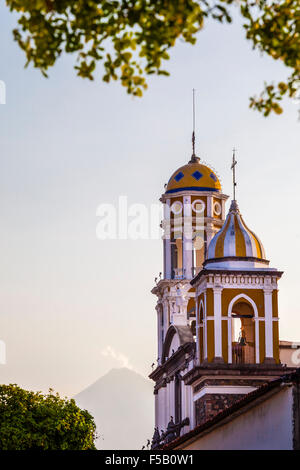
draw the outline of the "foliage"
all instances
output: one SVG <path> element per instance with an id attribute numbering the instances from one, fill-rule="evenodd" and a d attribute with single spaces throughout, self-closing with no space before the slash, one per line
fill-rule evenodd
<path id="1" fill-rule="evenodd" d="M 26 391 L 15 385 L 1 385 L 0 390 L 0 450 L 90 450 L 95 449 L 94 443 L 96 426 L 92 417 L 88 412 L 77 407 L 74 400 L 62 399 L 50 389 L 48 394 L 44 395 L 39 392 Z"/>
<path id="2" fill-rule="evenodd" d="M 63 52 L 76 54 L 75 68 L 79 76 L 94 80 L 97 62 L 102 61 L 104 69 L 103 80 L 107 82 L 111 80 L 120 80 L 130 94 L 141 96 L 147 87 L 146 76 L 152 74 L 169 75 L 163 66 L 165 61 L 169 59 L 169 52 L 178 39 L 195 45 L 198 33 L 209 18 L 221 22 L 232 22 L 232 7 L 236 5 L 242 15 L 247 39 L 252 42 L 253 46 L 268 54 L 276 60 L 281 60 L 292 72 L 284 83 L 266 85 L 260 97 L 251 98 L 250 106 L 267 115 L 272 111 L 282 113 L 280 102 L 284 95 L 295 96 L 300 80 L 300 0 L 126 0 L 5 0 L 10 9 L 18 14 L 18 27 L 13 32 L 15 39 L 26 54 L 28 64 L 32 62 L 46 77 L 49 67 L 54 65 Z"/>
<path id="3" fill-rule="evenodd" d="M 276 86 L 273 84 L 266 84 L 263 92 L 259 97 L 251 98 L 251 102 L 250 106 L 263 112 L 266 117 L 272 110 L 278 114 L 282 113 L 282 108 L 280 102 L 285 94 L 290 97 L 296 97 L 300 90 L 300 0 L 269 1 L 261 0 L 253 3 L 257 3 L 256 14 L 254 12 L 254 4 L 251 10 L 250 2 L 242 2 L 241 9 L 243 15 L 247 22 L 245 26 L 247 38 L 252 41 L 253 45 L 269 55 L 276 60 L 281 60 L 291 71 L 289 76 L 285 82 L 279 82 Z"/>

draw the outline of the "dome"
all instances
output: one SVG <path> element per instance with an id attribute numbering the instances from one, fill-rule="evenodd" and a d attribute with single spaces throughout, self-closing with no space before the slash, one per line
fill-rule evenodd
<path id="1" fill-rule="evenodd" d="M 221 184 L 215 172 L 205 165 L 200 163 L 200 159 L 196 157 L 192 158 L 190 162 L 176 170 L 171 177 L 167 185 L 166 193 L 173 193 L 186 190 L 193 191 L 212 191 L 219 192 L 221 189 Z"/>
<path id="2" fill-rule="evenodd" d="M 265 254 L 263 246 L 259 239 L 246 225 L 241 215 L 236 201 L 233 200 L 228 214 L 222 228 L 213 238 L 209 245 L 208 250 L 207 263 L 212 259 L 231 257 L 246 258 L 255 258 L 261 260 L 265 260 Z"/>

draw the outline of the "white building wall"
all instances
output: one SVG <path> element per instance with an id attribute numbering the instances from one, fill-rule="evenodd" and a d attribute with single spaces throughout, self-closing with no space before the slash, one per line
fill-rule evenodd
<path id="1" fill-rule="evenodd" d="M 264 402 L 255 406 L 231 421 L 216 428 L 207 434 L 197 439 L 193 442 L 181 444 L 180 449 L 189 450 L 291 450 L 293 447 L 293 422 L 292 409 L 293 405 L 292 386 L 284 389 Z"/>
<path id="2" fill-rule="evenodd" d="M 174 401 L 175 395 L 174 384 L 174 380 L 171 380 L 169 384 L 169 402 L 170 406 L 169 410 L 168 421 L 169 422 L 171 416 L 175 416 L 175 405 Z"/>
<path id="3" fill-rule="evenodd" d="M 164 417 L 165 397 L 165 387 L 159 389 L 157 394 L 155 396 L 155 426 L 158 427 L 159 431 L 163 428 L 164 428 Z"/>

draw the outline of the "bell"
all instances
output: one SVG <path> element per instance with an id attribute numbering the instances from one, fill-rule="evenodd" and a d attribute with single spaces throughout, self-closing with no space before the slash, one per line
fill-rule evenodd
<path id="1" fill-rule="evenodd" d="M 244 346 L 246 346 L 246 338 L 242 336 L 239 341 L 239 345 Z"/>

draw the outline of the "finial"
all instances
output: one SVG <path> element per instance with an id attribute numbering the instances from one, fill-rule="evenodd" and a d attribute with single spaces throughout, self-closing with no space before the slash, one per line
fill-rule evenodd
<path id="1" fill-rule="evenodd" d="M 233 155 L 231 169 L 233 172 L 233 200 L 236 201 L 236 187 L 237 185 L 236 180 L 235 167 L 237 164 L 237 162 L 235 158 L 236 150 L 237 149 L 233 148 Z"/>
<path id="2" fill-rule="evenodd" d="M 192 155 L 195 155 L 195 91 L 194 87 L 192 91 L 193 93 L 193 124 L 192 141 Z"/>
<path id="3" fill-rule="evenodd" d="M 195 90 L 194 87 L 192 91 L 193 93 L 193 123 L 192 142 L 192 153 L 191 160 L 188 162 L 191 163 L 198 163 L 200 160 L 200 158 L 196 156 L 195 151 Z"/>

